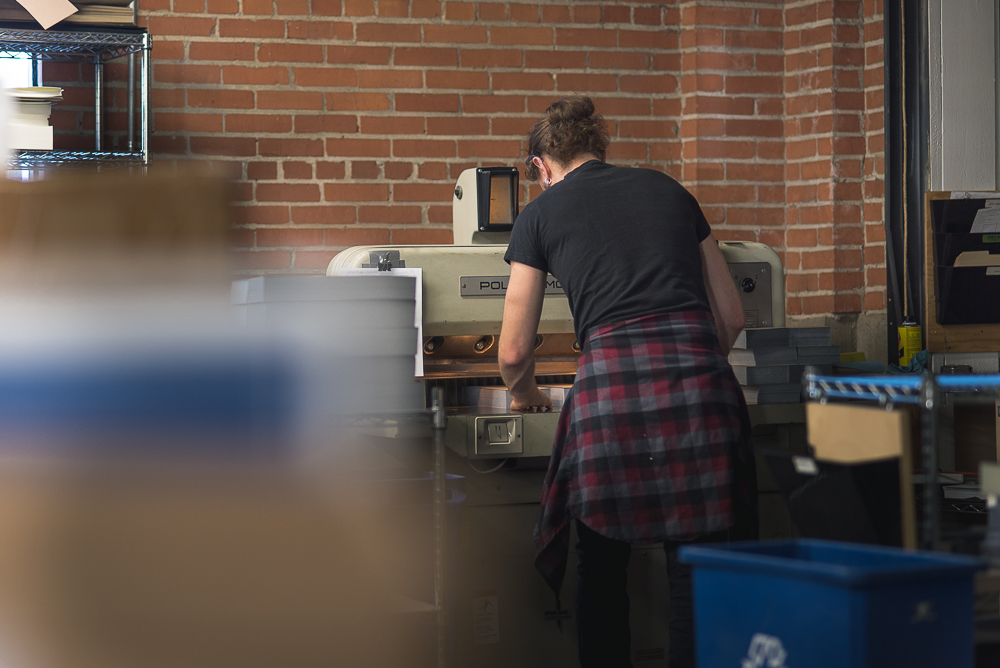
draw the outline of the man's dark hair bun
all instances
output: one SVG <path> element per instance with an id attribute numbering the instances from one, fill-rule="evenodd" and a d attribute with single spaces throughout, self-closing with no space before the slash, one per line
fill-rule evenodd
<path id="1" fill-rule="evenodd" d="M 589 153 L 604 161 L 610 139 L 606 123 L 601 115 L 595 113 L 595 105 L 588 96 L 571 96 L 559 100 L 550 105 L 546 111 L 545 117 L 534 126 L 528 135 L 528 147 L 529 155 L 541 156 L 547 155 L 563 165 L 569 164 L 578 156 Z M 534 180 L 539 178 L 539 173 L 534 164 L 529 161 L 526 165 L 525 177 Z"/>
<path id="2" fill-rule="evenodd" d="M 562 123 L 582 121 L 588 119 L 594 115 L 595 107 L 590 97 L 576 96 L 564 98 L 556 102 L 549 106 L 546 112 L 546 116 L 549 123 L 554 125 Z"/>

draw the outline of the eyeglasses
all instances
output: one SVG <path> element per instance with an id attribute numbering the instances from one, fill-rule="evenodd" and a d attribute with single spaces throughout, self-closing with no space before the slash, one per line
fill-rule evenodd
<path id="1" fill-rule="evenodd" d="M 525 160 L 525 164 L 527 168 L 533 165 L 533 160 L 536 158 L 542 160 L 541 156 L 535 155 L 531 155 Z"/>

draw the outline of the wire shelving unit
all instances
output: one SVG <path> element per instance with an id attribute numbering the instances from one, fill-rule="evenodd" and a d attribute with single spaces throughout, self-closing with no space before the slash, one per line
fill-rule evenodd
<path id="1" fill-rule="evenodd" d="M 940 486 L 936 473 L 938 466 L 938 437 L 939 413 L 944 393 L 952 394 L 953 401 L 967 403 L 993 403 L 1000 398 L 1000 374 L 964 374 L 872 376 L 821 376 L 811 369 L 803 376 L 804 390 L 808 399 L 823 402 L 833 399 L 877 402 L 880 406 L 889 407 L 896 404 L 919 405 L 921 422 L 921 459 L 924 472 L 920 542 L 924 549 L 938 549 L 940 545 L 940 515 L 944 503 L 951 510 L 970 512 L 969 503 L 942 501 Z"/>
<path id="2" fill-rule="evenodd" d="M 95 145 L 93 151 L 19 151 L 12 158 L 8 168 L 18 170 L 37 170 L 56 165 L 95 165 L 102 169 L 149 164 L 151 56 L 151 39 L 146 29 L 132 26 L 112 27 L 81 26 L 70 30 L 44 30 L 27 28 L 22 24 L 0 23 L 0 57 L 14 58 L 28 53 L 37 65 L 37 61 L 90 62 L 94 63 L 95 119 Z M 102 146 L 104 94 L 104 66 L 109 60 L 129 58 L 128 69 L 128 134 L 126 151 L 106 152 Z M 136 94 L 137 78 L 139 97 L 139 142 L 136 146 Z"/>

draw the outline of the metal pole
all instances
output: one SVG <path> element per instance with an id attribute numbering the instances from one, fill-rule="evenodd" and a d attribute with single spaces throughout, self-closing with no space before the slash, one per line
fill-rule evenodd
<path id="1" fill-rule="evenodd" d="M 103 101 L 102 97 L 103 81 L 103 64 L 100 56 L 95 56 L 95 65 L 95 150 L 99 153 L 102 149 L 102 136 L 103 126 L 102 119 Z"/>
<path id="2" fill-rule="evenodd" d="M 143 164 L 148 165 L 150 161 L 150 94 L 151 72 L 151 41 L 148 33 L 144 33 L 142 37 L 143 41 L 142 52 L 142 68 L 140 76 L 141 114 L 141 148 L 143 156 Z"/>
<path id="3" fill-rule="evenodd" d="M 444 434 L 447 420 L 442 387 L 433 387 L 432 392 L 432 409 L 434 436 L 434 487 L 433 512 L 434 534 L 434 583 L 437 637 L 437 668 L 445 668 L 447 661 L 447 631 L 446 578 L 446 487 Z"/>
<path id="4" fill-rule="evenodd" d="M 136 57 L 134 52 L 128 55 L 128 101 L 127 105 L 128 113 L 128 127 L 127 150 L 130 154 L 134 152 L 135 126 L 135 104 L 136 82 L 135 70 L 136 66 Z"/>
<path id="5" fill-rule="evenodd" d="M 32 86 L 36 87 L 40 85 L 39 80 L 39 67 L 38 58 L 33 56 L 31 60 L 32 60 Z"/>
<path id="6" fill-rule="evenodd" d="M 933 376 L 928 374 L 923 380 L 921 391 L 922 454 L 924 478 L 923 497 L 923 509 L 921 537 L 922 547 L 928 550 L 938 549 L 939 544 L 940 512 L 939 505 L 939 487 L 937 471 L 938 404 L 940 396 L 936 381 Z"/>

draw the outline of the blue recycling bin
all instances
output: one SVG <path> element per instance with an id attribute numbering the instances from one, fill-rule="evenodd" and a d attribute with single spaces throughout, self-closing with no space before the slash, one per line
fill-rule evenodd
<path id="1" fill-rule="evenodd" d="M 681 547 L 680 560 L 693 566 L 695 632 L 699 668 L 883 668 L 894 665 L 910 668 L 971 668 L 973 664 L 973 634 L 974 574 L 985 565 L 970 557 L 816 540 L 789 540 Z"/>

